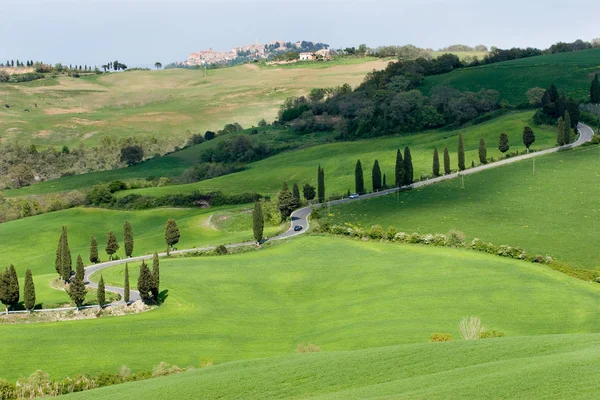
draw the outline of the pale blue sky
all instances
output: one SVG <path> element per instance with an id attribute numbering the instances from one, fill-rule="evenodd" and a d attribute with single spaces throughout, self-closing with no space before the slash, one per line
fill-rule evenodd
<path id="1" fill-rule="evenodd" d="M 325 42 L 336 48 L 365 43 L 372 47 L 388 44 L 413 44 L 417 46 L 437 48 L 456 43 L 495 45 L 502 48 L 534 46 L 544 48 L 557 41 L 590 40 L 600 36 L 600 1 L 505 0 L 501 1 L 447 0 L 430 1 L 404 0 L 355 0 L 351 1 L 331 0 L 271 0 L 267 1 L 219 0 L 0 0 L 0 59 L 30 59 L 56 62 L 98 65 L 116 59 L 131 66 L 185 60 L 190 52 L 210 48 L 224 50 L 258 40 L 263 43 L 278 39 L 287 41 L 308 40 Z"/>

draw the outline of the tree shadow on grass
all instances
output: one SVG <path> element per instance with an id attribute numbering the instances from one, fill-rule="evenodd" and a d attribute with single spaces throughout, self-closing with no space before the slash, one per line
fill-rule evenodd
<path id="1" fill-rule="evenodd" d="M 157 302 L 159 305 L 164 303 L 168 297 L 168 294 L 169 290 L 167 289 L 165 289 L 158 294 L 158 297 Z"/>

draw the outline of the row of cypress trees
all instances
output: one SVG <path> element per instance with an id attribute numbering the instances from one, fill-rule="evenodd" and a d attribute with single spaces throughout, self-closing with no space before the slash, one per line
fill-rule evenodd
<path id="1" fill-rule="evenodd" d="M 0 272 L 0 301 L 5 307 L 7 315 L 10 308 L 14 308 L 19 303 L 20 297 L 20 290 L 18 278 L 15 267 L 12 264 L 2 272 Z M 24 306 L 26 310 L 30 311 L 34 309 L 36 303 L 35 288 L 32 275 L 31 270 L 27 269 L 26 272 L 24 286 Z"/>
<path id="2" fill-rule="evenodd" d="M 395 187 L 399 187 L 405 185 L 413 184 L 413 171 L 412 158 L 409 147 L 407 145 L 404 150 L 404 158 L 399 148 L 397 151 L 395 167 Z M 371 176 L 372 178 L 372 189 L 374 193 L 381 190 L 387 188 L 387 178 L 385 174 L 382 174 L 381 168 L 378 160 L 375 160 L 372 170 Z M 356 161 L 355 170 L 355 192 L 362 195 L 366 193 L 364 182 L 363 168 L 360 159 Z"/>
<path id="3" fill-rule="evenodd" d="M 152 272 L 144 260 L 140 266 L 138 281 L 138 289 L 142 301 L 146 304 L 158 304 L 160 301 L 160 271 L 159 258 L 157 252 L 153 253 Z M 128 265 L 126 262 L 124 289 L 124 301 L 129 302 L 130 298 L 130 290 Z"/>

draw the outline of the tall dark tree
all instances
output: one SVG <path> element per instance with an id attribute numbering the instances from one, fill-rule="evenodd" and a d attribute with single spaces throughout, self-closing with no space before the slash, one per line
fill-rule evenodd
<path id="1" fill-rule="evenodd" d="M 316 196 L 316 192 L 315 187 L 311 186 L 310 184 L 306 183 L 303 187 L 303 194 L 306 200 L 309 201 L 313 200 Z"/>
<path id="2" fill-rule="evenodd" d="M 264 224 L 264 218 L 261 203 L 257 201 L 254 208 L 253 213 L 253 229 L 254 239 L 259 243 L 263 240 Z"/>
<path id="3" fill-rule="evenodd" d="M 372 170 L 372 184 L 373 192 L 381 191 L 382 187 L 382 180 L 381 171 L 378 160 L 375 160 Z"/>
<path id="4" fill-rule="evenodd" d="M 382 187 L 383 189 L 387 189 L 388 187 L 386 179 L 386 175 L 384 172 L 382 182 Z"/>
<path id="5" fill-rule="evenodd" d="M 487 151 L 485 141 L 483 137 L 481 137 L 479 143 L 478 153 L 480 162 L 482 165 L 487 163 Z"/>
<path id="6" fill-rule="evenodd" d="M 599 75 L 600 74 L 596 73 L 592 81 L 590 89 L 590 99 L 591 103 L 596 104 L 600 103 L 600 80 Z"/>
<path id="7" fill-rule="evenodd" d="M 562 147 L 565 143 L 565 126 L 564 121 L 562 117 L 561 116 L 558 120 L 557 129 L 557 144 Z"/>
<path id="8" fill-rule="evenodd" d="M 557 89 L 555 85 L 553 84 L 552 83 L 548 90 L 549 98 L 550 101 L 554 103 L 555 102 L 559 99 L 559 94 Z"/>
<path id="9" fill-rule="evenodd" d="M 438 151 L 436 146 L 434 149 L 433 155 L 433 159 L 432 172 L 434 177 L 440 176 L 440 163 Z"/>
<path id="10" fill-rule="evenodd" d="M 57 273 L 61 276 L 62 276 L 62 253 L 63 249 L 64 233 L 64 225 L 60 236 L 59 239 L 56 252 L 55 263 L 55 269 Z"/>
<path id="11" fill-rule="evenodd" d="M 69 286 L 68 293 L 71 299 L 75 304 L 78 309 L 84 304 L 86 294 L 87 294 L 84 282 L 82 277 L 80 278 L 76 272 L 75 277 L 71 281 Z"/>
<path id="12" fill-rule="evenodd" d="M 509 142 L 507 134 L 503 132 L 503 133 L 500 134 L 499 139 L 499 147 L 498 145 L 499 150 L 503 153 L 505 153 L 509 150 L 510 146 L 509 147 Z"/>
<path id="13" fill-rule="evenodd" d="M 97 263 L 99 260 L 98 245 L 97 241 L 94 236 L 91 236 L 90 243 L 90 254 L 89 258 L 90 262 L 95 263 Z"/>
<path id="14" fill-rule="evenodd" d="M 571 120 L 570 115 L 568 111 L 565 112 L 564 123 L 564 143 L 568 145 L 571 141 Z"/>
<path id="15" fill-rule="evenodd" d="M 533 131 L 529 126 L 525 126 L 523 132 L 523 143 L 525 146 L 528 153 L 530 147 L 535 141 L 535 135 Z"/>
<path id="16" fill-rule="evenodd" d="M 160 269 L 158 253 L 155 251 L 153 255 L 152 279 L 152 294 L 154 298 L 154 299 L 158 300 L 159 296 L 158 297 L 160 290 Z"/>
<path id="17" fill-rule="evenodd" d="M 363 171 L 362 166 L 360 160 L 357 160 L 357 162 L 355 168 L 355 190 L 357 194 L 365 194 L 364 183 Z"/>
<path id="18" fill-rule="evenodd" d="M 299 187 L 297 183 L 294 183 L 292 190 L 292 196 L 294 200 L 294 208 L 297 208 L 301 206 L 301 197 Z"/>
<path id="19" fill-rule="evenodd" d="M 278 207 L 282 217 L 284 220 L 290 217 L 291 213 L 293 212 L 294 206 L 294 201 L 292 193 L 289 191 L 288 187 L 287 182 L 284 182 L 281 190 L 278 195 Z"/>
<path id="20" fill-rule="evenodd" d="M 105 283 L 104 282 L 102 274 L 98 283 L 97 292 L 97 299 L 98 303 L 101 308 L 105 305 L 106 301 Z"/>
<path id="21" fill-rule="evenodd" d="M 116 237 L 112 231 L 108 233 L 107 238 L 107 243 L 105 249 L 106 253 L 109 255 L 109 259 L 112 260 L 113 255 L 117 252 L 120 247 L 116 238 Z"/>
<path id="22" fill-rule="evenodd" d="M 35 289 L 31 270 L 27 268 L 26 272 L 24 284 L 24 305 L 25 309 L 31 312 L 34 309 L 36 300 Z"/>
<path id="23" fill-rule="evenodd" d="M 444 150 L 444 174 L 446 174 L 446 175 L 451 173 L 450 160 L 449 152 L 447 147 L 445 147 Z"/>
<path id="24" fill-rule="evenodd" d="M 579 108 L 579 104 L 574 100 L 572 98 L 568 98 L 566 105 L 566 112 L 568 112 L 570 117 L 571 122 L 570 124 L 571 128 L 575 128 L 578 124 L 580 120 L 581 114 L 581 112 Z"/>
<path id="25" fill-rule="evenodd" d="M 556 108 L 556 112 L 558 117 L 563 117 L 564 119 L 564 115 L 566 111 L 566 99 L 564 91 L 555 102 Z"/>
<path id="26" fill-rule="evenodd" d="M 8 314 L 9 308 L 13 307 L 18 304 L 20 295 L 19 290 L 19 286 L 18 277 L 15 269 L 13 265 L 10 265 L 10 267 L 6 268 L 4 272 L 0 274 L 0 302 L 4 304 L 6 309 L 6 314 Z"/>
<path id="27" fill-rule="evenodd" d="M 458 153 L 457 151 L 458 157 L 458 167 L 460 171 L 462 171 L 466 169 L 465 162 L 464 141 L 461 133 L 459 133 L 458 140 Z"/>
<path id="28" fill-rule="evenodd" d="M 395 166 L 395 187 L 400 187 L 404 185 L 405 174 L 404 161 L 400 149 L 397 149 L 397 152 Z"/>
<path id="29" fill-rule="evenodd" d="M 165 233 L 165 239 L 167 246 L 167 254 L 169 254 L 170 250 L 179 242 L 180 238 L 180 232 L 177 224 L 174 219 L 169 219 L 166 224 Z"/>
<path id="30" fill-rule="evenodd" d="M 324 170 L 319 164 L 318 173 L 317 198 L 319 203 L 323 203 L 325 200 L 325 181 Z"/>
<path id="31" fill-rule="evenodd" d="M 149 304 L 153 302 L 152 290 L 153 288 L 153 281 L 152 274 L 150 270 L 143 260 L 139 270 L 138 284 L 137 287 L 140 294 L 140 298 L 145 304 Z"/>
<path id="32" fill-rule="evenodd" d="M 410 150 L 408 146 L 406 146 L 404 150 L 404 168 L 405 172 L 404 179 L 404 183 L 405 185 L 409 185 L 413 183 L 413 170 L 412 159 Z"/>
<path id="33" fill-rule="evenodd" d="M 76 265 L 76 270 L 75 277 L 81 280 L 82 281 L 84 281 L 85 273 L 85 271 L 83 261 L 81 255 L 78 255 Z"/>
<path id="34" fill-rule="evenodd" d="M 131 257 L 133 253 L 134 243 L 133 233 L 131 224 L 127 220 L 124 225 L 124 239 L 123 237 L 124 243 L 125 253 L 126 257 Z"/>
<path id="35" fill-rule="evenodd" d="M 124 294 L 123 299 L 125 303 L 129 303 L 130 299 L 130 284 L 129 273 L 128 264 L 127 262 L 125 266 L 124 279 Z"/>
<path id="36" fill-rule="evenodd" d="M 61 276 L 64 282 L 69 281 L 72 271 L 72 259 L 70 250 L 68 240 L 67 230 L 65 226 L 63 226 L 63 234 L 61 254 Z"/>

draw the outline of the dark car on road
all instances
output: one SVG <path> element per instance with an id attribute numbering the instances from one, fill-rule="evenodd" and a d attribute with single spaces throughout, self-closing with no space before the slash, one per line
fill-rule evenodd
<path id="1" fill-rule="evenodd" d="M 304 228 L 300 225 L 295 225 L 293 229 L 297 232 L 302 230 Z"/>

